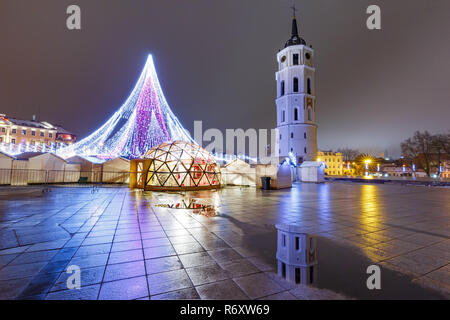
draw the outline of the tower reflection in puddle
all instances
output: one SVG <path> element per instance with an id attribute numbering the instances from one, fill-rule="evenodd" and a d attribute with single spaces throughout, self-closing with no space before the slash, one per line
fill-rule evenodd
<path id="1" fill-rule="evenodd" d="M 277 231 L 277 254 L 276 254 L 278 269 L 278 275 L 283 278 L 292 283 L 309 285 L 317 282 L 317 267 L 318 263 L 317 258 L 317 245 L 316 236 L 302 232 L 300 227 L 293 225 L 279 224 L 276 225 Z"/>
<path id="2" fill-rule="evenodd" d="M 165 193 L 151 194 L 150 198 L 153 206 L 174 209 L 180 209 L 189 210 L 189 212 L 209 217 L 215 216 L 219 215 L 220 199 L 219 193 L 210 191 L 206 193 L 196 192 L 182 194 L 178 193 Z"/>

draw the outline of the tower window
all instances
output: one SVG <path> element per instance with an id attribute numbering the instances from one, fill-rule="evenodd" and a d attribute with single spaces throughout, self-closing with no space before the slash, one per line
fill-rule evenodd
<path id="1" fill-rule="evenodd" d="M 294 136 L 293 132 L 292 134 L 291 132 L 291 138 L 295 137 Z"/>
<path id="2" fill-rule="evenodd" d="M 294 92 L 298 92 L 299 90 L 299 82 L 297 77 L 294 77 L 293 82 L 293 90 Z"/>
<path id="3" fill-rule="evenodd" d="M 310 107 L 308 110 L 308 121 L 312 121 L 312 110 Z"/>
<path id="4" fill-rule="evenodd" d="M 283 109 L 282 114 L 282 122 L 285 122 L 285 112 Z"/>
<path id="5" fill-rule="evenodd" d="M 298 65 L 299 63 L 299 54 L 293 54 L 293 65 Z"/>
<path id="6" fill-rule="evenodd" d="M 291 148 L 291 152 L 293 152 L 293 148 Z"/>
<path id="7" fill-rule="evenodd" d="M 298 121 L 298 108 L 295 108 L 294 111 L 294 120 L 297 121 Z"/>
<path id="8" fill-rule="evenodd" d="M 284 96 L 285 92 L 285 82 L 283 81 L 281 81 L 280 88 L 280 96 Z"/>
<path id="9" fill-rule="evenodd" d="M 308 138 L 307 137 L 306 131 L 304 134 L 304 139 Z"/>
<path id="10" fill-rule="evenodd" d="M 312 90 L 311 89 L 311 80 L 309 77 L 307 80 L 307 93 L 310 94 L 311 94 Z"/>
<path id="11" fill-rule="evenodd" d="M 307 148 L 305 146 L 304 151 L 305 155 L 307 152 Z"/>

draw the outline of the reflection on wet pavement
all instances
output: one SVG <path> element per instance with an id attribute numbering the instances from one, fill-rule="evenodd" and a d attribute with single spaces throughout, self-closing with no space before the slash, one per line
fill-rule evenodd
<path id="1" fill-rule="evenodd" d="M 46 299 L 272 299 L 413 298 L 430 299 L 450 296 L 450 200 L 450 189 L 392 185 L 372 185 L 335 182 L 322 184 L 296 184 L 290 189 L 263 192 L 254 188 L 226 188 L 221 190 L 178 193 L 142 192 L 119 187 L 103 187 L 93 194 L 90 188 L 51 188 L 51 192 L 39 197 L 22 197 L 13 201 L 0 199 L 0 299 L 23 298 Z M 276 232 L 274 224 L 296 224 L 303 232 L 317 236 L 318 274 L 316 286 L 293 285 L 276 276 Z M 65 287 L 66 267 L 74 263 L 82 268 L 82 289 L 74 291 Z M 371 263 L 381 266 L 381 291 L 366 290 L 367 268 Z M 208 214 L 208 209 L 214 210 L 214 215 Z"/>

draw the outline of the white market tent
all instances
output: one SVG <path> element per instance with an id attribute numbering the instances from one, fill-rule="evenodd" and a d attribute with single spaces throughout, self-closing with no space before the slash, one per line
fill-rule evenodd
<path id="1" fill-rule="evenodd" d="M 324 182 L 324 167 L 323 163 L 319 162 L 311 161 L 306 161 L 301 164 L 301 165 L 299 169 L 300 173 L 300 178 L 302 182 L 310 182 L 319 183 Z"/>
<path id="2" fill-rule="evenodd" d="M 107 161 L 103 163 L 102 172 L 102 182 L 107 183 L 129 183 L 130 171 L 130 160 L 120 157 Z"/>
<path id="3" fill-rule="evenodd" d="M 256 186 L 256 168 L 247 163 L 244 161 L 239 159 L 235 159 L 227 164 L 221 168 L 223 184 L 225 185 L 246 186 Z"/>
<path id="4" fill-rule="evenodd" d="M 0 152 L 0 185 L 10 184 L 11 180 L 11 170 L 13 163 L 14 158 L 11 156 L 7 154 Z"/>

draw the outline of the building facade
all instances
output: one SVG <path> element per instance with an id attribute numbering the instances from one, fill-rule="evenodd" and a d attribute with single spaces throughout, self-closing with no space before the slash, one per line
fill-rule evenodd
<path id="1" fill-rule="evenodd" d="M 49 146 L 61 143 L 69 144 L 76 141 L 76 136 L 59 126 L 55 126 L 47 122 L 40 122 L 32 120 L 22 120 L 13 118 L 9 118 L 4 114 L 0 114 L 0 143 L 4 145 L 21 145 L 40 146 L 44 145 Z"/>
<path id="2" fill-rule="evenodd" d="M 317 157 L 316 161 L 320 162 L 325 163 L 325 175 L 344 175 L 344 167 L 343 154 L 338 152 L 326 151 L 318 151 L 317 153 Z"/>
<path id="3" fill-rule="evenodd" d="M 295 156 L 299 164 L 305 161 L 315 161 L 317 150 L 317 128 L 315 114 L 315 104 L 316 100 L 315 93 L 315 69 L 313 65 L 314 51 L 312 48 L 307 46 L 305 40 L 298 35 L 298 29 L 295 14 L 292 23 L 292 32 L 291 37 L 286 43 L 284 49 L 277 53 L 278 70 L 276 73 L 277 91 L 276 108 L 277 112 L 278 148 L 280 158 L 285 158 L 290 152 Z"/>

